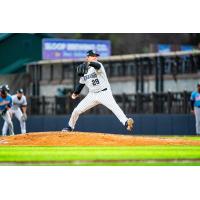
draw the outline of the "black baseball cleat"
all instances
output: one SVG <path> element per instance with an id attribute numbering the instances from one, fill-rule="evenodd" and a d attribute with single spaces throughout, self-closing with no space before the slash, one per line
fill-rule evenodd
<path id="1" fill-rule="evenodd" d="M 133 128 L 134 124 L 134 120 L 131 118 L 130 118 L 126 121 L 125 126 L 128 131 L 131 131 Z"/>
<path id="2" fill-rule="evenodd" d="M 62 132 L 72 132 L 74 130 L 69 126 L 67 127 L 62 129 Z"/>

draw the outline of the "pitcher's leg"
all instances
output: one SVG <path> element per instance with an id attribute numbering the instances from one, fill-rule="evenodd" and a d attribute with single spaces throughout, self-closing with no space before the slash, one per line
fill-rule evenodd
<path id="1" fill-rule="evenodd" d="M 74 129 L 76 123 L 78 119 L 80 114 L 83 113 L 93 107 L 97 105 L 99 103 L 95 101 L 95 99 L 92 94 L 88 94 L 78 105 L 74 110 L 72 113 L 71 117 L 70 118 L 69 123 L 68 123 L 71 128 Z"/>
<path id="2" fill-rule="evenodd" d="M 100 96 L 100 100 L 101 104 L 102 104 L 112 111 L 123 125 L 125 125 L 125 124 L 128 119 L 122 110 L 116 102 L 112 95 L 113 94 L 109 91 L 105 91 L 107 92 L 101 92 Z"/>
<path id="3" fill-rule="evenodd" d="M 100 103 L 102 104 L 112 111 L 123 125 L 125 126 L 128 131 L 131 131 L 133 127 L 134 123 L 134 120 L 131 118 L 127 118 L 123 111 L 122 110 L 116 102 L 113 96 L 111 91 L 107 90 L 109 91 L 102 91 L 99 95 Z"/>

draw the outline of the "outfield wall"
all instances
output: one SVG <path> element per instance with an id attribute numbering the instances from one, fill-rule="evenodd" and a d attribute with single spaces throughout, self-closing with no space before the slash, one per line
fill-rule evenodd
<path id="1" fill-rule="evenodd" d="M 195 132 L 195 120 L 193 115 L 179 114 L 178 115 L 172 114 L 169 115 L 165 114 L 155 114 L 149 115 L 137 114 L 133 116 L 135 122 L 135 126 L 134 133 L 138 135 L 144 135 L 142 134 L 149 135 L 193 135 Z M 82 115 L 79 119 L 77 125 L 76 130 L 81 131 L 100 132 L 109 133 L 126 134 L 128 133 L 122 125 L 114 115 Z M 65 127 L 70 116 L 29 116 L 27 123 L 27 131 L 30 132 L 55 131 L 58 131 Z M 15 133 L 19 133 L 20 132 L 18 120 L 14 119 Z M 0 125 L 2 128 L 3 121 L 4 120 L 0 120 Z"/>

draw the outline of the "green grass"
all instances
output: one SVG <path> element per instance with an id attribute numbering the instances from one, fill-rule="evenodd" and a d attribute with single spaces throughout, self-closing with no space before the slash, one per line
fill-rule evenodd
<path id="1" fill-rule="evenodd" d="M 9 165 L 9 163 L 13 165 L 80 165 L 89 165 L 93 166 L 97 165 L 99 166 L 106 165 L 112 166 L 116 165 L 125 166 L 152 166 L 183 165 L 196 165 L 200 166 L 200 146 L 146 146 L 124 147 L 37 147 L 25 146 L 27 147 L 19 146 L 2 146 L 0 149 L 0 165 Z M 195 161 L 192 159 L 198 159 Z"/>
<path id="2" fill-rule="evenodd" d="M 100 163 L 93 163 L 95 162 L 87 163 L 71 163 L 65 162 L 67 163 L 61 163 L 57 162 L 57 163 L 21 163 L 4 163 L 0 164 L 0 166 L 36 166 L 200 166 L 200 162 L 178 162 L 174 163 L 170 162 L 156 162 L 152 163 L 140 162 L 136 162 L 122 163 L 124 162 L 118 163 L 114 163 L 110 162 L 104 163 L 106 162 Z"/>
<path id="3" fill-rule="evenodd" d="M 200 140 L 200 136 L 161 136 L 161 138 L 168 138 L 181 139 L 194 140 L 199 141 Z"/>
<path id="4" fill-rule="evenodd" d="M 70 166 L 200 166 L 200 146 L 146 146 L 124 147 L 47 147 L 17 146 L 0 146 L 0 165 L 52 165 L 61 166 L 65 165 Z M 200 140 L 200 137 L 192 136 L 165 136 L 168 138 L 172 138 L 192 140 Z"/>

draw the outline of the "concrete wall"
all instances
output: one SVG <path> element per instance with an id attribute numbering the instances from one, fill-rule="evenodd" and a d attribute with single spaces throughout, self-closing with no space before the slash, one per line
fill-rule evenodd
<path id="1" fill-rule="evenodd" d="M 114 115 L 82 115 L 78 121 L 76 130 L 79 131 L 101 132 L 106 133 L 126 134 L 147 135 L 191 135 L 195 134 L 195 121 L 193 115 L 179 115 L 181 114 L 175 115 L 176 114 L 168 115 L 163 114 L 149 115 L 138 114 L 133 116 L 135 123 L 135 128 L 133 133 L 127 132 L 123 126 Z M 68 120 L 70 116 L 29 116 L 27 124 L 27 128 L 28 132 L 56 131 L 60 130 L 67 125 Z M 14 119 L 15 132 L 18 133 L 20 132 L 18 120 Z M 2 127 L 3 120 L 1 119 L 0 123 L 0 127 Z"/>
<path id="2" fill-rule="evenodd" d="M 186 79 L 177 79 L 177 81 L 176 81 L 172 79 L 165 79 L 164 82 L 164 92 L 169 92 L 167 91 L 176 92 L 181 92 L 185 90 L 188 91 L 192 91 L 196 90 L 196 86 L 200 79 L 198 78 L 188 78 Z M 124 93 L 129 94 L 136 93 L 135 87 L 135 83 L 136 84 L 134 80 L 130 81 L 126 81 L 116 82 L 111 82 L 111 84 L 112 90 L 114 94 L 120 94 Z M 146 93 L 150 93 L 155 92 L 155 80 L 153 79 L 146 79 L 144 82 L 144 92 Z"/>
<path id="3" fill-rule="evenodd" d="M 164 80 L 164 92 L 169 92 L 167 91 L 176 92 L 181 92 L 185 90 L 190 91 L 196 90 L 196 85 L 199 80 L 198 78 L 192 78 L 190 79 L 179 79 L 176 81 L 172 79 L 168 80 Z M 135 86 L 136 82 L 135 84 L 134 78 L 133 80 L 125 81 L 120 81 L 114 82 L 111 80 L 110 82 L 113 93 L 114 94 L 123 94 L 121 93 L 131 94 L 136 93 Z M 55 85 L 41 85 L 40 90 L 40 94 L 46 96 L 55 96 L 58 88 L 65 88 L 69 89 L 74 87 L 73 86 L 72 84 L 66 84 L 59 85 L 61 84 L 57 84 Z M 146 80 L 144 83 L 144 92 L 147 93 L 155 92 L 155 80 Z M 87 94 L 88 89 L 84 89 L 82 92 L 83 95 Z"/>

